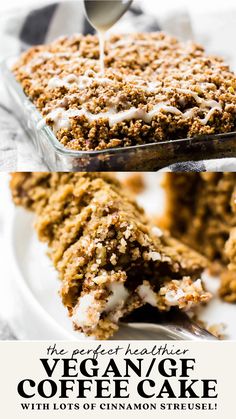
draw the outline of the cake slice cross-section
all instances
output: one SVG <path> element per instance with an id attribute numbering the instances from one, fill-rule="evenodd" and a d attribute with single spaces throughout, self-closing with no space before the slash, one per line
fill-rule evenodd
<path id="1" fill-rule="evenodd" d="M 144 212 L 127 193 L 124 187 L 112 174 L 90 173 L 17 173 L 12 175 L 11 186 L 14 202 L 36 212 L 36 220 L 35 224 L 39 239 L 47 243 L 50 250 L 49 254 L 61 280 L 61 298 L 68 311 L 76 330 L 98 339 L 108 339 L 118 328 L 118 322 L 124 316 L 144 304 L 150 304 L 160 310 L 167 311 L 173 306 L 186 310 L 209 300 L 210 296 L 204 289 L 200 277 L 206 265 L 206 259 L 174 239 L 162 230 L 149 224 Z"/>

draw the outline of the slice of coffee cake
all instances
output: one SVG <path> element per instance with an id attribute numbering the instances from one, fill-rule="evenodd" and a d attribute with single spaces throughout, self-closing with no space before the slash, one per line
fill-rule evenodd
<path id="1" fill-rule="evenodd" d="M 169 173 L 165 175 L 164 186 L 167 196 L 167 205 L 165 214 L 162 221 L 163 227 L 169 229 L 174 236 L 203 254 L 212 261 L 218 262 L 223 268 L 227 268 L 223 273 L 220 294 L 226 301 L 232 302 L 236 302 L 236 190 L 236 173 Z"/>
<path id="2" fill-rule="evenodd" d="M 127 194 L 124 187 L 111 174 L 85 173 L 17 173 L 12 176 L 11 186 L 14 202 L 36 212 L 36 229 L 40 240 L 47 242 L 50 250 L 50 256 L 62 282 L 61 297 L 72 318 L 75 328 L 84 333 L 100 339 L 106 339 L 117 329 L 119 319 L 136 308 L 148 303 L 160 310 L 169 310 L 172 305 L 186 310 L 209 300 L 210 295 L 203 289 L 200 277 L 207 260 L 156 227 L 150 226 L 143 211 Z"/>

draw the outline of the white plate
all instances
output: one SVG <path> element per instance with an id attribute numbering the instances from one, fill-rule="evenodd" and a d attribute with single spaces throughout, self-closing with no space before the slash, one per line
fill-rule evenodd
<path id="1" fill-rule="evenodd" d="M 57 273 L 52 266 L 50 260 L 46 255 L 47 247 L 38 241 L 33 228 L 34 215 L 21 208 L 15 208 L 12 204 L 7 188 L 8 177 L 1 175 L 1 184 L 6 186 L 1 188 L 0 197 L 2 214 L 0 214 L 0 219 L 4 220 L 5 232 L 4 246 L 5 254 L 5 274 L 1 284 L 4 298 L 1 304 L 16 335 L 19 339 L 32 340 L 30 339 L 42 340 L 47 339 L 51 340 L 78 339 L 86 339 L 83 335 L 73 331 L 71 322 L 58 294 L 60 283 L 57 277 Z M 221 301 L 215 296 L 210 304 L 200 310 L 200 317 L 210 325 L 222 323 L 226 325 L 227 339 L 236 339 L 236 306 Z M 160 214 L 164 207 L 164 194 L 160 186 L 160 174 L 145 174 L 147 186 L 146 190 L 138 199 L 149 214 L 154 215 Z M 130 331 L 122 327 L 114 339 L 160 339 L 161 337 L 149 332 L 141 333 L 134 330 Z M 218 279 L 209 277 L 205 275 L 205 279 L 208 289 L 216 296 L 219 283 Z"/>

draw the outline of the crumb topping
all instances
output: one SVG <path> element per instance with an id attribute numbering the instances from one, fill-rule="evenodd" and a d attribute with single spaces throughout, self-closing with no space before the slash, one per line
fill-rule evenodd
<path id="1" fill-rule="evenodd" d="M 66 147 L 73 150 L 98 150 L 190 137 L 201 134 L 209 134 L 233 131 L 236 126 L 236 77 L 220 58 L 206 55 L 202 47 L 191 42 L 183 43 L 174 38 L 162 33 L 140 33 L 121 36 L 112 35 L 106 43 L 105 74 L 100 74 L 98 37 L 77 35 L 69 37 L 63 37 L 48 45 L 34 47 L 22 55 L 13 69 L 18 81 L 44 117 L 43 123 L 38 126 L 39 130 L 45 123 L 50 126 L 61 143 Z"/>

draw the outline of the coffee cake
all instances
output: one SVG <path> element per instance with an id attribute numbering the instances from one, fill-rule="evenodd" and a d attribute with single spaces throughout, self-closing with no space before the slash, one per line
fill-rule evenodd
<path id="1" fill-rule="evenodd" d="M 162 220 L 162 225 L 169 230 L 174 236 L 193 248 L 200 252 L 213 262 L 217 262 L 221 272 L 221 283 L 220 294 L 226 301 L 236 302 L 236 173 L 169 173 L 165 175 L 164 185 L 167 196 L 167 205 L 165 214 Z"/>
<path id="2" fill-rule="evenodd" d="M 220 58 L 207 55 L 201 46 L 190 42 L 184 43 L 162 33 L 139 33 L 130 35 L 113 35 L 106 41 L 105 58 L 105 74 L 100 74 L 98 37 L 89 35 L 76 35 L 69 37 L 62 37 L 51 44 L 33 47 L 19 58 L 13 69 L 15 76 L 30 99 L 41 113 L 44 119 L 39 124 L 38 129 L 47 123 L 54 132 L 58 140 L 67 148 L 73 150 L 99 150 L 173 140 L 205 134 L 212 134 L 234 131 L 236 126 L 236 76 Z"/>
<path id="3" fill-rule="evenodd" d="M 36 212 L 36 229 L 40 240 L 46 242 L 50 250 L 50 256 L 62 282 L 61 291 L 62 301 L 67 308 L 75 328 L 87 335 L 102 339 L 110 337 L 118 327 L 118 321 L 126 314 L 147 303 L 163 311 L 168 310 L 173 306 L 186 310 L 209 300 L 210 296 L 203 288 L 200 276 L 206 265 L 205 259 L 160 229 L 149 224 L 144 212 L 126 192 L 124 187 L 111 174 L 85 173 L 17 173 L 12 176 L 11 186 L 14 202 Z"/>

